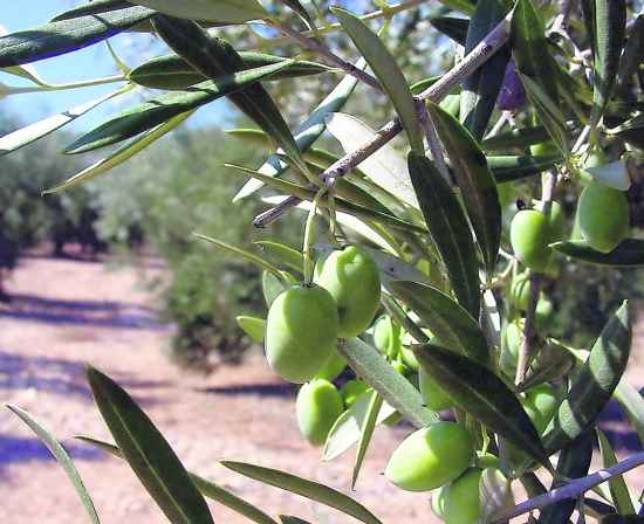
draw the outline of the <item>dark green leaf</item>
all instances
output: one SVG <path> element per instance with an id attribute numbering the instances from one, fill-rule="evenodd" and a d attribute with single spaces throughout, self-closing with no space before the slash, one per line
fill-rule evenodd
<path id="1" fill-rule="evenodd" d="M 90 2 L 73 8 L 68 10 L 53 17 L 49 22 L 54 22 L 76 18 L 88 15 L 101 15 L 113 11 L 132 7 L 132 3 L 126 0 L 90 0 Z"/>
<path id="2" fill-rule="evenodd" d="M 101 414 L 125 459 L 148 491 L 171 522 L 184 523 L 212 523 L 213 521 L 205 501 L 195 487 L 187 472 L 165 439 L 147 416 L 124 390 L 108 377 L 90 366 L 87 371 L 87 376 L 96 403 Z"/>
<path id="3" fill-rule="evenodd" d="M 345 341 L 338 346 L 338 350 L 346 359 L 352 369 L 360 376 L 392 406 L 396 409 L 416 427 L 424 427 L 438 420 L 436 415 L 424 407 L 424 402 L 418 390 L 412 386 L 410 382 L 394 370 L 391 366 L 377 350 L 359 339 L 355 338 Z"/>
<path id="4" fill-rule="evenodd" d="M 595 251 L 583 241 L 569 241 L 556 243 L 551 246 L 556 250 L 579 261 L 597 265 L 619 267 L 640 267 L 644 266 L 644 240 L 640 239 L 626 239 L 619 244 L 613 251 L 607 254 Z"/>
<path id="5" fill-rule="evenodd" d="M 336 509 L 347 515 L 352 516 L 362 522 L 369 524 L 381 524 L 380 520 L 363 506 L 351 498 L 338 491 L 324 485 L 278 470 L 241 462 L 227 461 L 221 461 L 222 465 L 240 474 L 266 484 L 294 493 Z"/>
<path id="6" fill-rule="evenodd" d="M 132 3 L 148 7 L 167 15 L 193 20 L 223 23 L 241 23 L 267 17 L 268 13 L 257 0 L 183 0 L 179 3 L 175 0 L 128 0 Z"/>
<path id="7" fill-rule="evenodd" d="M 370 402 L 361 432 L 358 448 L 352 472 L 351 489 L 354 490 L 359 474 L 361 468 L 376 425 L 378 416 L 383 403 L 383 399 L 376 391 L 372 392 Z"/>
<path id="8" fill-rule="evenodd" d="M 282 2 L 295 12 L 310 29 L 315 29 L 315 24 L 313 19 L 299 0 L 282 0 Z"/>
<path id="9" fill-rule="evenodd" d="M 475 7 L 475 2 L 468 0 L 439 0 L 441 4 L 450 9 L 456 10 L 461 12 L 467 15 L 471 15 L 474 11 Z"/>
<path id="10" fill-rule="evenodd" d="M 311 524 L 309 522 L 294 516 L 281 515 L 279 516 L 281 524 Z"/>
<path id="11" fill-rule="evenodd" d="M 38 437 L 46 446 L 65 472 L 79 496 L 91 522 L 95 524 L 99 524 L 100 520 L 92 500 L 70 456 L 61 443 L 45 428 L 28 413 L 19 407 L 11 405 L 5 406 L 25 423 Z"/>
<path id="12" fill-rule="evenodd" d="M 396 296 L 416 313 L 422 322 L 443 345 L 454 349 L 469 357 L 482 363 L 489 363 L 489 349 L 486 339 L 477 322 L 467 311 L 450 297 L 432 286 L 416 282 L 400 281 L 393 281 L 388 286 Z"/>
<path id="13" fill-rule="evenodd" d="M 100 16 L 88 15 L 46 24 L 33 29 L 14 33 L 0 37 L 0 68 L 2 68 L 34 62 L 74 51 L 107 39 L 125 30 L 134 25 L 151 17 L 154 11 L 141 7 L 135 7 L 131 6 L 107 12 Z"/>
<path id="14" fill-rule="evenodd" d="M 563 156 L 559 154 L 554 155 L 532 156 L 487 156 L 487 162 L 494 175 L 494 177 L 497 183 L 511 182 L 516 180 L 535 175 L 552 168 L 557 164 L 563 161 Z"/>
<path id="15" fill-rule="evenodd" d="M 149 101 L 131 108 L 114 117 L 78 139 L 67 148 L 65 152 L 74 154 L 90 151 L 125 140 L 158 126 L 181 114 L 198 108 L 221 97 L 241 89 L 289 66 L 289 61 L 255 69 L 222 76 L 216 81 L 209 81 L 203 82 L 186 91 L 178 91 L 162 95 Z"/>
<path id="16" fill-rule="evenodd" d="M 441 255 L 458 301 L 474 318 L 478 318 L 480 306 L 480 297 L 478 267 L 473 239 L 467 220 L 459 203 L 451 188 L 433 164 L 425 157 L 411 152 L 408 157 L 409 170 L 412 182 L 428 227 L 437 248 Z"/>
<path id="17" fill-rule="evenodd" d="M 456 181 L 459 188 L 480 247 L 488 274 L 492 274 L 495 266 L 500 244 L 502 220 L 500 204 L 495 181 L 484 155 L 475 139 L 455 118 L 434 104 L 428 103 L 428 110 L 448 154 Z"/>
<path id="18" fill-rule="evenodd" d="M 636 513 L 631 498 L 628 487 L 622 475 L 618 475 L 612 477 L 608 482 L 610 492 L 614 503 L 618 512 L 623 515 L 633 515 Z M 616 464 L 617 460 L 615 453 L 606 435 L 598 428 L 596 428 L 600 451 L 602 456 L 603 467 L 607 468 Z"/>
<path id="19" fill-rule="evenodd" d="M 498 134 L 486 139 L 482 141 L 482 146 L 485 151 L 506 151 L 518 148 L 522 148 L 545 141 L 549 136 L 547 130 L 542 126 L 530 127 L 515 129 L 511 131 Z"/>
<path id="20" fill-rule="evenodd" d="M 466 41 L 469 23 L 468 19 L 445 16 L 438 16 L 430 19 L 430 24 L 436 28 L 436 29 L 449 37 L 460 45 L 464 46 Z"/>
<path id="21" fill-rule="evenodd" d="M 506 67 L 510 58 L 510 45 L 505 45 L 471 75 L 465 79 L 460 99 L 460 120 L 476 140 L 482 139 L 495 106 L 498 95 L 504 78 Z M 465 55 L 472 51 L 506 15 L 512 4 L 506 0 L 479 0 L 469 24 L 464 49 Z"/>
<path id="22" fill-rule="evenodd" d="M 626 366 L 630 352 L 631 340 L 631 328 L 627 302 L 625 301 L 606 324 L 594 345 L 584 365 L 573 381 L 568 396 L 561 404 L 555 417 L 543 439 L 549 455 L 556 452 L 580 435 L 593 423 L 611 397 L 621 378 Z"/>
<path id="23" fill-rule="evenodd" d="M 423 139 L 415 103 L 405 77 L 391 54 L 376 34 L 372 32 L 364 22 L 348 11 L 338 8 L 332 8 L 332 12 L 337 16 L 344 29 L 348 34 L 379 80 L 395 108 L 406 131 L 412 150 L 420 153 L 424 152 Z"/>
<path id="24" fill-rule="evenodd" d="M 459 407 L 493 431 L 524 451 L 543 464 L 547 464 L 547 459 L 537 431 L 515 395 L 503 381 L 488 368 L 466 357 L 433 344 L 427 344 L 414 347 L 414 352 L 421 366 L 449 395 Z"/>

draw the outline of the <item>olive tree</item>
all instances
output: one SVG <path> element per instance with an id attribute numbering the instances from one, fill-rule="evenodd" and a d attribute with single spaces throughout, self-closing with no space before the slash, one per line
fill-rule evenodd
<path id="1" fill-rule="evenodd" d="M 269 6 L 254 0 L 98 0 L 65 12 L 44 26 L 0 37 L 0 69 L 32 81 L 34 90 L 63 88 L 44 83 L 27 64 L 89 46 L 120 32 L 153 32 L 173 51 L 129 69 L 119 62 L 123 75 L 93 82 L 120 82 L 112 98 L 141 86 L 162 90 L 75 139 L 64 152 L 78 155 L 116 145 L 104 158 L 47 191 L 67 191 L 125 162 L 215 100 L 225 96 L 256 126 L 231 132 L 251 148 L 268 150 L 262 165 L 228 166 L 245 181 L 233 201 L 259 197 L 267 207 L 247 226 L 265 228 L 304 216 L 301 246 L 273 239 L 250 250 L 195 231 L 196 239 L 260 268 L 267 316 L 238 318 L 240 327 L 264 345 L 269 365 L 285 380 L 301 385 L 295 409 L 301 434 L 329 461 L 356 446 L 351 487 L 355 486 L 374 431 L 402 420 L 415 428 L 390 457 L 384 478 L 402 490 L 431 492 L 433 511 L 448 523 L 501 522 L 526 514 L 545 523 L 594 517 L 606 522 L 642 521 L 622 474 L 644 463 L 644 453 L 635 453 L 618 463 L 609 441 L 597 426 L 598 415 L 613 397 L 621 404 L 640 440 L 644 435 L 643 398 L 623 378 L 631 347 L 631 315 L 628 297 L 609 313 L 598 337 L 574 345 L 551 330 L 554 305 L 549 293 L 568 284 L 561 268 L 572 265 L 610 272 L 644 265 L 644 240 L 638 238 L 629 191 L 639 175 L 642 156 L 642 16 L 635 14 L 638 4 L 615 0 L 533 2 L 529 0 L 442 0 L 440 9 L 428 9 L 423 0 L 410 0 L 361 14 L 333 6 L 304 6 L 297 0 Z M 123 388 L 92 367 L 86 375 L 114 443 L 85 440 L 127 461 L 171 522 L 213 522 L 205 496 L 257 522 L 304 522 L 296 516 L 271 516 L 209 480 L 187 472 L 162 435 Z M 224 466 L 247 477 L 327 505 L 364 523 L 380 523 L 378 517 L 347 494 L 286 472 L 242 462 L 221 461 Z M 289 125 L 271 94 L 271 86 L 287 78 L 297 90 L 300 81 L 332 77 L 337 84 L 298 121 Z M 5 155 L 55 130 L 100 103 L 103 99 L 0 138 L 0 152 Z M 67 470 L 94 521 L 98 520 L 93 504 L 63 447 L 28 414 L 13 405 L 11 409 L 43 438 Z M 401 13 L 432 36 L 395 54 L 387 45 L 389 32 L 411 32 L 396 21 Z M 451 38 L 451 57 L 430 75 L 422 66 L 431 52 L 423 42 L 441 42 Z M 343 111 L 348 100 L 358 97 L 374 106 L 367 116 L 391 113 L 377 127 Z M 261 36 L 256 50 L 224 38 L 224 26 L 235 26 L 235 34 L 254 31 Z M 604 469 L 589 473 L 594 441 L 599 441 Z M 322 135 L 335 137 L 343 149 L 338 153 L 319 146 Z M 529 498 L 515 504 L 514 487 L 522 483 Z M 294 50 L 288 57 L 266 53 L 272 47 Z M 338 392 L 338 375 L 354 377 Z"/>

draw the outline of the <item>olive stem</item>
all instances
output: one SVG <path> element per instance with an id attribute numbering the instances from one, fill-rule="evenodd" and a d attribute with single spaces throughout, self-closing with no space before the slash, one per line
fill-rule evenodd
<path id="1" fill-rule="evenodd" d="M 572 481 L 558 488 L 554 488 L 548 492 L 529 499 L 509 509 L 500 511 L 493 516 L 492 523 L 499 523 L 537 509 L 541 509 L 547 506 L 555 503 L 561 500 L 573 498 L 614 477 L 622 474 L 644 464 L 644 452 L 640 452 L 635 454 L 620 462 L 610 467 L 598 471 L 590 475 Z"/>

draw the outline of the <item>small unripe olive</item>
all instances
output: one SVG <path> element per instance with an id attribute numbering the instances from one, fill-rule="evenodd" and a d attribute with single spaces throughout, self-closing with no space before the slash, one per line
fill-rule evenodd
<path id="1" fill-rule="evenodd" d="M 340 392 L 344 402 L 346 409 L 348 409 L 354 404 L 358 397 L 368 390 L 369 386 L 361 380 L 354 379 L 349 381 L 341 388 Z"/>
<path id="2" fill-rule="evenodd" d="M 626 238 L 629 232 L 629 205 L 624 193 L 598 182 L 592 182 L 583 190 L 578 202 L 577 214 L 579 219 L 579 228 L 583 237 L 592 248 L 603 253 L 608 253 L 614 250 L 620 242 Z"/>
<path id="3" fill-rule="evenodd" d="M 510 288 L 510 294 L 512 302 L 518 309 L 524 311 L 528 309 L 530 293 L 530 282 L 529 273 L 526 271 L 516 275 L 512 280 Z"/>
<path id="4" fill-rule="evenodd" d="M 417 359 L 412 349 L 407 346 L 401 346 L 401 353 L 402 359 L 405 365 L 414 371 L 419 371 L 419 364 Z"/>
<path id="5" fill-rule="evenodd" d="M 482 470 L 490 467 L 495 468 L 499 468 L 500 464 L 500 460 L 497 456 L 491 453 L 487 453 L 477 452 L 476 462 L 476 466 Z"/>
<path id="6" fill-rule="evenodd" d="M 450 484 L 447 489 L 445 495 L 444 518 L 445 524 L 476 524 L 480 516 L 481 510 L 479 487 L 482 470 L 476 468 L 472 468 Z"/>
<path id="7" fill-rule="evenodd" d="M 511 244 L 514 252 L 518 259 L 527 267 L 537 272 L 543 272 L 548 263 L 551 250 L 548 246 L 550 237 L 549 224 L 546 216 L 539 211 L 532 209 L 520 210 L 512 219 L 510 233 Z"/>
<path id="8" fill-rule="evenodd" d="M 335 350 L 339 322 L 337 308 L 332 296 L 325 290 L 318 286 L 295 285 L 283 292 L 273 302 L 268 312 L 265 342 L 267 360 L 272 369 L 286 380 L 296 383 L 303 383 L 313 378 L 321 369 Z"/>
<path id="9" fill-rule="evenodd" d="M 431 410 L 438 411 L 452 407 L 454 404 L 451 398 L 421 366 L 418 373 L 419 377 L 419 388 L 426 406 Z"/>
<path id="10" fill-rule="evenodd" d="M 553 310 L 553 306 L 552 301 L 543 294 L 540 294 L 540 297 L 537 303 L 535 313 L 535 321 L 537 329 L 540 331 L 546 328 L 551 318 Z"/>
<path id="11" fill-rule="evenodd" d="M 335 380 L 343 371 L 347 365 L 345 358 L 336 350 L 334 350 L 329 358 L 317 374 L 315 378 L 319 378 L 331 381 Z"/>
<path id="12" fill-rule="evenodd" d="M 395 359 L 400 351 L 401 340 L 401 331 L 400 326 L 393 322 L 389 316 L 382 316 L 374 322 L 373 333 L 373 339 L 375 347 L 384 355 L 391 359 Z"/>
<path id="13" fill-rule="evenodd" d="M 516 369 L 519 351 L 523 338 L 523 331 L 522 324 L 518 322 L 512 322 L 507 325 L 504 330 L 502 343 L 503 342 L 500 360 L 500 368 L 507 376 L 513 376 Z"/>
<path id="14" fill-rule="evenodd" d="M 554 388 L 547 384 L 541 384 L 526 391 L 525 396 L 522 401 L 523 406 L 539 433 L 543 433 L 554 415 L 559 403 L 559 396 Z"/>
<path id="15" fill-rule="evenodd" d="M 371 257 L 364 250 L 351 246 L 339 251 L 335 251 L 324 260 L 315 281 L 319 285 L 328 290 L 336 301 L 340 322 L 339 336 L 346 338 L 357 336 L 365 330 L 371 322 L 379 307 L 381 291 L 379 269 Z"/>
<path id="16" fill-rule="evenodd" d="M 426 491 L 434 489 L 459 477 L 471 463 L 474 451 L 471 436 L 463 426 L 450 422 L 439 422 L 418 430 L 405 439 L 392 454 L 385 471 L 387 479 L 403 490 L 414 491 Z"/>
<path id="17" fill-rule="evenodd" d="M 323 379 L 315 379 L 300 388 L 296 401 L 296 416 L 299 429 L 306 440 L 313 445 L 318 446 L 324 444 L 331 428 L 343 411 L 343 404 L 341 396 L 333 384 Z"/>

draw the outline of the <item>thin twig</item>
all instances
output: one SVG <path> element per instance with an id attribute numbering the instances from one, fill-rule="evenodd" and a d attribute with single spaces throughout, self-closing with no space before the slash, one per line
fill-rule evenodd
<path id="1" fill-rule="evenodd" d="M 540 509 L 564 499 L 574 498 L 613 477 L 622 474 L 643 464 L 644 464 L 644 452 L 640 452 L 629 457 L 623 461 L 608 468 L 601 470 L 582 478 L 573 480 L 565 485 L 551 490 L 547 493 L 540 495 L 525 501 L 511 508 L 501 511 L 494 515 L 492 522 L 497 523 L 503 522 L 533 510 Z"/>

